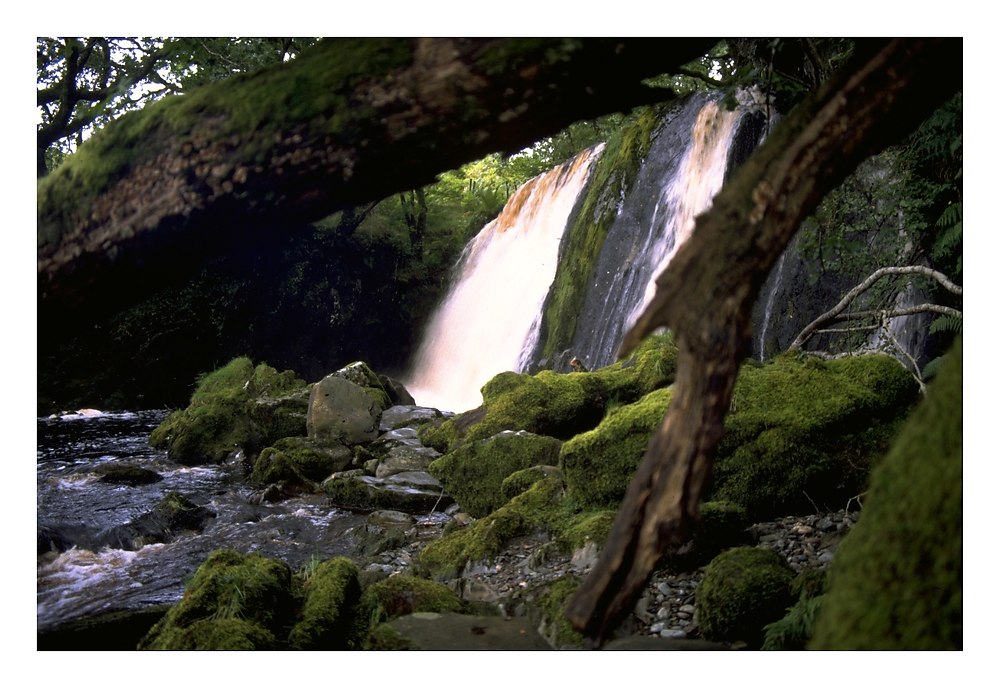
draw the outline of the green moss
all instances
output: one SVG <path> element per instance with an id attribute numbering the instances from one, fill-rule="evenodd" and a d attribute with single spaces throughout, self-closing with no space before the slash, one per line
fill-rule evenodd
<path id="1" fill-rule="evenodd" d="M 173 413 L 151 433 L 150 442 L 153 447 L 166 449 L 172 460 L 188 465 L 223 462 L 232 452 L 242 449 L 251 454 L 285 436 L 305 435 L 305 415 L 307 408 L 307 385 L 290 371 L 280 373 L 265 364 L 253 365 L 249 358 L 239 357 L 212 373 L 202 376 L 187 408 Z"/>
<path id="2" fill-rule="evenodd" d="M 560 478 L 550 477 L 540 481 L 531 488 L 488 516 L 477 520 L 469 526 L 459 531 L 451 533 L 427 545 L 420 553 L 417 560 L 421 570 L 437 580 L 457 577 L 468 563 L 490 559 L 499 554 L 511 539 L 540 530 L 561 530 L 558 523 L 566 518 L 560 507 L 560 501 L 565 489 Z"/>
<path id="3" fill-rule="evenodd" d="M 505 503 L 528 489 L 538 481 L 559 472 L 561 478 L 561 471 L 556 466 L 536 465 L 512 473 L 503 480 L 500 486 L 501 503 Z"/>
<path id="4" fill-rule="evenodd" d="M 568 348 L 572 343 L 578 316 L 583 307 L 590 278 L 616 211 L 618 202 L 628 192 L 649 149 L 653 133 L 663 111 L 657 108 L 644 108 L 637 111 L 631 126 L 621 129 L 610 137 L 590 176 L 585 196 L 564 235 L 558 268 L 544 306 L 541 329 L 542 355 L 548 357 Z"/>
<path id="5" fill-rule="evenodd" d="M 195 622 L 178 633 L 174 642 L 169 649 L 176 650 L 240 651 L 277 649 L 277 640 L 271 632 L 257 624 L 238 618 L 227 618 L 225 619 L 203 619 Z"/>
<path id="6" fill-rule="evenodd" d="M 593 372 L 561 374 L 546 370 L 534 375 L 505 372 L 491 379 L 482 389 L 484 403 L 480 408 L 425 426 L 420 432 L 421 441 L 447 454 L 461 443 L 486 439 L 504 430 L 521 430 L 565 440 L 596 426 L 604 416 L 609 403 L 628 403 L 657 388 L 672 382 L 676 367 L 676 348 L 669 334 L 651 337 L 628 359 Z"/>
<path id="7" fill-rule="evenodd" d="M 539 465 L 553 465 L 557 463 L 561 442 L 554 438 L 522 432 L 506 431 L 480 442 L 466 443 L 452 452 L 437 459 L 429 465 L 429 472 L 441 482 L 447 492 L 470 514 L 476 517 L 484 516 L 502 506 L 507 500 L 503 497 L 502 482 L 515 471 Z"/>
<path id="8" fill-rule="evenodd" d="M 554 648 L 583 648 L 585 643 L 585 638 L 573 628 L 565 615 L 570 597 L 577 591 L 583 580 L 575 576 L 566 576 L 550 584 L 538 604 L 542 616 L 539 631 Z"/>
<path id="9" fill-rule="evenodd" d="M 178 156 L 199 148 L 207 140 L 243 143 L 243 159 L 266 163 L 288 131 L 293 130 L 307 142 L 321 142 L 328 134 L 337 134 L 348 126 L 363 126 L 371 116 L 352 95 L 354 88 L 367 79 L 377 79 L 412 60 L 412 43 L 406 39 L 336 39 L 322 41 L 290 62 L 246 76 L 238 76 L 194 90 L 182 96 L 165 98 L 111 122 L 38 184 L 39 244 L 57 242 L 61 230 L 72 226 L 74 220 L 88 217 L 93 199 L 137 167 L 153 162 L 149 156 L 160 154 L 165 148 Z"/>
<path id="10" fill-rule="evenodd" d="M 593 430 L 580 434 L 564 444 L 560 453 L 560 463 L 565 475 L 570 496 L 580 505 L 601 507 L 618 505 L 646 449 L 650 437 L 661 423 L 672 395 L 672 387 L 651 392 L 637 402 L 616 408 Z"/>
<path id="11" fill-rule="evenodd" d="M 350 466 L 354 456 L 351 449 L 336 441 L 313 440 L 305 437 L 286 437 L 263 450 L 254 465 L 251 477 L 253 483 L 260 485 L 282 481 L 307 485 L 321 481 L 335 472 L 343 470 Z"/>
<path id="12" fill-rule="evenodd" d="M 764 627 L 782 617 L 793 601 L 790 588 L 795 573 L 785 560 L 773 550 L 753 547 L 737 547 L 724 552 L 711 561 L 706 568 L 704 577 L 696 592 L 696 602 L 701 632 L 706 639 L 714 641 L 743 641 L 752 647 L 759 647 L 763 639 Z"/>
<path id="13" fill-rule="evenodd" d="M 829 586 L 810 649 L 962 649 L 962 529 L 963 511 L 962 488 L 962 356 L 960 339 L 943 363 L 942 368 L 888 454 L 876 466 L 858 522 L 841 544 L 830 568 Z"/>
<path id="14" fill-rule="evenodd" d="M 751 538 L 748 529 L 752 523 L 743 507 L 728 502 L 710 501 L 702 504 L 700 508 L 700 521 L 695 527 L 688 547 L 680 553 L 669 554 L 669 562 L 671 567 L 678 570 L 690 570 L 704 565 L 725 549 L 751 543 Z"/>
<path id="15" fill-rule="evenodd" d="M 361 600 L 361 614 L 370 621 L 373 628 L 381 624 L 396 618 L 417 612 L 453 612 L 460 613 L 466 611 L 464 603 L 452 590 L 441 583 L 408 575 L 394 575 L 370 586 L 364 593 Z"/>
<path id="16" fill-rule="evenodd" d="M 292 629 L 288 637 L 289 646 L 294 649 L 313 649 L 334 650 L 355 649 L 358 645 L 358 605 L 361 595 L 357 566 L 347 557 L 337 557 L 320 563 L 309 577 L 305 585 L 305 600 L 301 613 L 301 618 Z"/>
<path id="17" fill-rule="evenodd" d="M 883 454 L 917 395 L 916 383 L 903 367 L 891 357 L 877 354 L 826 361 L 810 356 L 783 355 L 764 366 L 747 365 L 742 368 L 715 460 L 710 498 L 742 505 L 754 521 L 789 514 L 811 512 L 818 508 L 840 508 L 851 497 L 863 491 L 872 462 Z"/>
<path id="18" fill-rule="evenodd" d="M 556 533 L 558 541 L 566 550 L 573 551 L 585 546 L 589 543 L 594 543 L 599 546 L 603 546 L 611 531 L 617 512 L 613 510 L 596 510 L 583 512 L 570 518 L 563 529 Z"/>
<path id="19" fill-rule="evenodd" d="M 411 640 L 400 633 L 387 623 L 384 623 L 374 627 L 370 633 L 365 649 L 379 651 L 402 651 L 419 649 L 414 646 Z"/>
<path id="20" fill-rule="evenodd" d="M 199 621 L 237 619 L 256 625 L 272 635 L 277 635 L 288 621 L 292 612 L 291 572 L 283 562 L 266 558 L 258 554 L 244 555 L 232 550 L 225 549 L 214 551 L 196 571 L 181 600 L 154 626 L 140 643 L 139 649 L 187 649 L 192 637 L 219 638 L 208 625 L 196 633 L 188 630 Z"/>

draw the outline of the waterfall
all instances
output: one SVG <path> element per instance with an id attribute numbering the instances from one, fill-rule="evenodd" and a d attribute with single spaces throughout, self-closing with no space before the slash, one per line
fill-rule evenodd
<path id="1" fill-rule="evenodd" d="M 592 369 L 609 364 L 613 361 L 624 332 L 652 298 L 654 281 L 693 230 L 695 217 L 709 208 L 713 197 L 720 189 L 726 176 L 728 159 L 739 121 L 746 111 L 726 111 L 712 95 L 690 99 L 681 112 L 658 132 L 632 188 L 608 231 L 577 325 L 571 351 Z"/>
<path id="2" fill-rule="evenodd" d="M 468 244 L 458 262 L 451 289 L 430 320 L 405 382 L 417 403 L 459 413 L 481 404 L 480 388 L 498 372 L 523 370 L 537 339 L 543 303 L 554 278 L 559 256 L 559 245 L 579 193 L 585 185 L 591 166 L 603 149 L 603 143 L 579 154 L 576 158 L 523 184 L 511 197 L 502 212 Z"/>

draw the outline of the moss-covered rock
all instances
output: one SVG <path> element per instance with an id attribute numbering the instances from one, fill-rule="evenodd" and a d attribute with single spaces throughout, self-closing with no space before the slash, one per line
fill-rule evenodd
<path id="1" fill-rule="evenodd" d="M 426 471 L 407 471 L 380 478 L 364 475 L 364 471 L 359 469 L 336 474 L 322 483 L 322 488 L 335 506 L 358 511 L 371 511 L 377 509 L 386 509 L 412 513 L 425 513 L 438 509 L 444 509 L 454 502 L 451 496 L 445 493 L 441 483 Z"/>
<path id="2" fill-rule="evenodd" d="M 560 478 L 550 477 L 538 482 L 530 489 L 487 516 L 458 531 L 448 534 L 426 546 L 418 556 L 417 562 L 421 570 L 435 579 L 444 580 L 457 577 L 468 563 L 486 560 L 499 554 L 511 539 L 539 530 L 550 529 L 562 515 L 559 507 L 564 491 L 564 486 Z"/>
<path id="3" fill-rule="evenodd" d="M 790 586 L 795 575 L 788 563 L 773 550 L 753 547 L 737 547 L 724 552 L 711 561 L 706 568 L 704 577 L 696 592 L 696 604 L 700 628 L 705 639 L 716 641 L 743 641 L 752 647 L 759 647 L 763 639 L 764 627 L 782 617 L 793 601 Z"/>
<path id="4" fill-rule="evenodd" d="M 172 491 L 166 494 L 151 510 L 128 522 L 111 528 L 102 536 L 102 542 L 113 547 L 129 550 L 137 550 L 148 544 L 170 542 L 178 534 L 186 531 L 199 532 L 203 530 L 208 521 L 216 516 L 215 512 L 205 507 L 197 505 L 179 493 Z"/>
<path id="5" fill-rule="evenodd" d="M 840 545 L 830 569 L 829 590 L 824 600 L 810 649 L 962 649 L 962 509 L 962 355 L 960 340 L 927 390 L 927 394 L 888 453 L 874 469 L 860 520 Z"/>
<path id="6" fill-rule="evenodd" d="M 730 414 L 715 459 L 709 498 L 744 506 L 752 520 L 764 520 L 782 515 L 811 512 L 818 507 L 840 508 L 851 497 L 863 491 L 873 461 L 884 454 L 905 415 L 916 399 L 917 387 L 911 376 L 896 360 L 881 353 L 826 361 L 815 357 L 788 354 L 762 366 L 744 365 L 737 381 Z"/>
<path id="7" fill-rule="evenodd" d="M 358 577 L 359 571 L 354 562 L 345 557 L 335 557 L 318 565 L 305 582 L 305 600 L 301 612 L 301 618 L 292 629 L 288 637 L 289 646 L 293 649 L 345 650 L 359 648 L 359 632 L 358 603 L 361 597 L 361 589 Z"/>
<path id="8" fill-rule="evenodd" d="M 565 474 L 569 493 L 576 502 L 582 505 L 597 507 L 615 506 L 619 503 L 645 451 L 652 434 L 661 423 L 673 393 L 671 387 L 651 392 L 637 402 L 613 409 L 595 429 L 578 435 L 564 444 L 560 453 L 560 464 Z"/>
<path id="9" fill-rule="evenodd" d="M 485 516 L 506 503 L 502 488 L 503 481 L 514 472 L 538 465 L 555 465 L 558 461 L 559 450 L 562 444 L 559 440 L 522 431 L 505 431 L 485 440 L 465 444 L 432 462 L 429 467 L 430 473 L 440 480 L 446 490 L 466 512 L 476 517 Z"/>
<path id="10" fill-rule="evenodd" d="M 178 631 L 169 649 L 176 650 L 220 650 L 237 651 L 277 649 L 277 640 L 272 633 L 258 624 L 239 618 L 212 618 L 197 620 L 189 626 Z"/>
<path id="11" fill-rule="evenodd" d="M 540 617 L 538 621 L 539 632 L 552 647 L 559 648 L 583 648 L 586 638 L 572 627 L 565 615 L 570 597 L 577 591 L 582 582 L 581 578 L 571 575 L 559 579 L 546 586 L 537 604 L 537 611 Z"/>
<path id="12" fill-rule="evenodd" d="M 283 437 L 305 434 L 306 401 L 307 385 L 290 371 L 280 373 L 264 363 L 255 366 L 249 358 L 239 357 L 217 370 L 201 378 L 187 408 L 173 413 L 150 434 L 151 446 L 167 450 L 171 460 L 187 465 L 222 462 L 239 449 L 254 457 L 264 447 Z"/>
<path id="13" fill-rule="evenodd" d="M 672 382 L 676 369 L 676 348 L 670 335 L 651 336 L 630 358 L 597 371 L 563 374 L 545 370 L 533 375 L 505 372 L 494 377 L 481 389 L 484 401 L 482 406 L 454 417 L 433 422 L 420 429 L 420 437 L 423 443 L 447 454 L 461 443 L 483 440 L 505 430 L 516 431 L 520 430 L 565 440 L 595 427 L 604 416 L 609 404 L 629 403 L 649 392 Z"/>
<path id="14" fill-rule="evenodd" d="M 302 485 L 320 482 L 335 472 L 347 469 L 352 463 L 354 456 L 350 448 L 335 440 L 316 440 L 304 437 L 287 437 L 279 440 L 273 446 L 265 448 L 256 460 L 251 476 L 251 482 L 261 485 L 283 481 Z"/>
<path id="15" fill-rule="evenodd" d="M 700 508 L 700 520 L 693 530 L 689 543 L 679 551 L 669 553 L 668 558 L 670 566 L 677 570 L 690 570 L 706 564 L 724 550 L 738 546 L 752 544 L 752 537 L 749 531 L 751 522 L 744 508 L 735 504 L 719 501 L 710 501 L 702 504 Z"/>
<path id="16" fill-rule="evenodd" d="M 452 590 L 441 583 L 409 575 L 395 575 L 370 585 L 363 593 L 360 605 L 360 615 L 369 621 L 373 629 L 379 625 L 397 618 L 418 612 L 453 612 L 460 613 L 466 611 L 465 604 Z M 376 635 L 369 644 L 377 647 L 384 642 Z"/>
<path id="17" fill-rule="evenodd" d="M 537 465 L 513 472 L 502 481 L 500 489 L 502 503 L 506 503 L 518 495 L 524 492 L 538 481 L 551 476 L 557 476 L 561 481 L 563 478 L 561 469 L 554 465 Z"/>
<path id="18" fill-rule="evenodd" d="M 293 608 L 291 588 L 291 572 L 285 563 L 256 554 L 244 555 L 228 549 L 214 551 L 196 571 L 181 600 L 169 610 L 163 618 L 153 626 L 139 645 L 139 649 L 212 649 L 225 638 L 241 637 L 240 644 L 248 639 L 263 642 L 272 637 L 283 636 L 283 629 L 290 620 Z M 197 622 L 240 619 L 243 623 L 217 626 Z M 191 644 L 198 639 L 210 644 L 204 647 Z M 257 629 L 248 629 L 246 624 L 254 625 Z"/>
<path id="19" fill-rule="evenodd" d="M 527 489 L 493 512 L 458 530 L 448 532 L 441 538 L 428 544 L 417 557 L 417 571 L 436 580 L 446 580 L 459 576 L 467 564 L 488 561 L 496 556 L 515 538 L 540 533 L 551 540 L 553 546 L 564 552 L 571 552 L 590 543 L 604 543 L 613 521 L 614 512 L 610 510 L 581 510 L 570 500 L 566 499 L 565 485 L 558 471 L 535 482 Z"/>

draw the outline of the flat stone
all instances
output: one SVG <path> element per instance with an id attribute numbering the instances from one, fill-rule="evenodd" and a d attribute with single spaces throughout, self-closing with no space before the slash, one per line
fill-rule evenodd
<path id="1" fill-rule="evenodd" d="M 551 650 L 550 646 L 526 618 L 511 618 L 465 615 L 453 613 L 442 614 L 427 612 L 420 612 L 395 619 L 388 624 L 398 637 L 411 650 L 519 650 Z"/>

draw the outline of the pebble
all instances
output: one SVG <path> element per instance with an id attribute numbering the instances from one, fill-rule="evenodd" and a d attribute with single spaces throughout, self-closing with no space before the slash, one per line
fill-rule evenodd
<path id="1" fill-rule="evenodd" d="M 544 535 L 532 535 L 511 543 L 495 560 L 468 566 L 462 578 L 453 584 L 467 598 L 494 603 L 507 614 L 524 614 L 532 604 L 539 586 L 570 575 L 585 576 L 597 561 L 596 545 L 572 555 L 560 552 Z M 631 634 L 681 639 L 696 639 L 700 637 L 697 624 L 696 591 L 704 575 L 704 568 L 683 572 L 676 572 L 664 568 L 653 573 L 644 594 L 640 597 L 630 621 L 625 624 Z M 825 568 L 833 559 L 836 548 L 845 533 L 857 521 L 857 514 L 843 511 L 785 518 L 753 525 L 750 532 L 756 536 L 758 546 L 772 549 L 782 555 L 797 572 Z M 402 570 L 410 564 L 418 551 L 428 540 L 408 543 L 403 549 L 384 553 L 378 565 Z"/>

